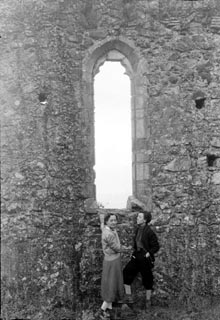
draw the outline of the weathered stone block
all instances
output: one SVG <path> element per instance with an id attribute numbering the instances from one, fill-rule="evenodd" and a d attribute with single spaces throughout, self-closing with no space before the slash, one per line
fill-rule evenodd
<path id="1" fill-rule="evenodd" d="M 169 163 L 169 164 L 164 167 L 165 170 L 170 171 L 176 172 L 181 171 L 179 172 L 183 171 L 187 171 L 189 170 L 191 166 L 191 162 L 190 159 L 175 159 L 173 160 Z"/>
<path id="2" fill-rule="evenodd" d="M 139 138 L 144 138 L 145 136 L 145 122 L 143 118 L 139 119 L 136 119 L 136 137 Z"/>
<path id="3" fill-rule="evenodd" d="M 85 200 L 84 205 L 86 213 L 90 213 L 93 214 L 98 212 L 98 207 L 97 203 L 94 199 L 90 198 L 89 198 Z"/>
<path id="4" fill-rule="evenodd" d="M 212 183 L 216 185 L 219 185 L 220 183 L 220 172 L 217 172 L 213 174 L 212 179 Z"/>
<path id="5" fill-rule="evenodd" d="M 211 140 L 211 144 L 213 147 L 220 148 L 220 137 L 215 137 Z"/>
<path id="6" fill-rule="evenodd" d="M 149 173 L 149 164 L 145 163 L 137 163 L 137 167 L 136 165 L 137 171 L 137 181 L 144 180 L 148 180 L 150 176 Z"/>

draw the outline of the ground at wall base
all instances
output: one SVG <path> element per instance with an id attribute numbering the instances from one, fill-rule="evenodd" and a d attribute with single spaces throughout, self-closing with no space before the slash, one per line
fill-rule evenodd
<path id="1" fill-rule="evenodd" d="M 189 307 L 179 305 L 177 302 L 173 302 L 166 306 L 167 305 L 162 306 L 155 301 L 152 306 L 149 310 L 144 310 L 144 301 L 141 300 L 136 302 L 132 308 L 122 306 L 115 306 L 112 315 L 111 320 L 220 320 L 220 297 L 216 297 L 210 304 L 206 303 L 202 303 L 193 304 Z M 83 312 L 82 320 L 98 320 L 99 318 L 95 316 L 94 310 L 88 310 Z"/>
<path id="2" fill-rule="evenodd" d="M 132 308 L 118 306 L 114 306 L 113 312 L 111 320 L 220 320 L 220 297 L 215 297 L 213 301 L 196 303 L 192 304 L 190 308 L 185 305 L 182 305 L 178 302 L 173 302 L 168 305 L 163 305 L 154 300 L 150 310 L 144 310 L 144 300 L 142 299 L 136 302 Z M 2 310 L 1 320 L 31 320 L 99 320 L 99 318 L 96 314 L 100 307 L 97 303 L 95 304 L 87 304 L 87 308 L 85 307 L 75 313 L 68 310 L 68 306 L 63 306 L 57 307 L 49 312 L 45 313 L 35 311 L 33 315 L 20 318 L 19 316 L 20 312 L 13 314 L 17 317 L 8 317 Z"/>

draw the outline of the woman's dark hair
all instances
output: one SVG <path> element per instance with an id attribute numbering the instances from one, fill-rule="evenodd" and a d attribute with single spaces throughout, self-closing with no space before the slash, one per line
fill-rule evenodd
<path id="1" fill-rule="evenodd" d="M 144 210 L 139 211 L 142 212 L 144 217 L 144 219 L 146 222 L 147 225 L 152 219 L 152 217 L 151 212 Z"/>
<path id="2" fill-rule="evenodd" d="M 118 221 L 118 217 L 116 213 L 107 213 L 104 218 L 104 224 L 106 225 L 107 222 L 112 215 L 115 216 L 117 221 Z"/>

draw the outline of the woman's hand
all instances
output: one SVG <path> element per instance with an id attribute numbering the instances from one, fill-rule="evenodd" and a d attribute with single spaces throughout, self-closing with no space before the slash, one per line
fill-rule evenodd
<path id="1" fill-rule="evenodd" d="M 98 209 L 98 213 L 100 221 L 101 229 L 104 227 L 104 218 L 105 214 L 104 210 Z"/>
<path id="2" fill-rule="evenodd" d="M 150 257 L 150 253 L 148 251 L 145 255 L 146 258 Z"/>
<path id="3" fill-rule="evenodd" d="M 127 252 L 131 250 L 132 248 L 132 246 L 128 246 L 122 245 L 121 248 L 122 252 Z"/>

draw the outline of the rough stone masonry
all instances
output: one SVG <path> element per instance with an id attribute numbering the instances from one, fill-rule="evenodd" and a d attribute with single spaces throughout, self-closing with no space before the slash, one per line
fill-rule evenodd
<path id="1" fill-rule="evenodd" d="M 23 306 L 39 309 L 43 312 L 58 304 L 71 306 L 74 311 L 79 302 L 99 299 L 99 290 L 101 265 L 100 236 L 95 200 L 94 145 L 94 111 L 93 80 L 101 65 L 106 61 L 120 61 L 125 68 L 131 80 L 133 179 L 133 196 L 141 201 L 153 212 L 154 222 L 161 244 L 155 269 L 157 297 L 183 297 L 187 295 L 218 295 L 220 291 L 220 60 L 220 2 L 216 0 L 38 0 L 2 0 L 0 4 L 1 113 L 2 207 L 2 263 L 3 305 Z M 133 226 L 133 214 L 125 211 L 120 213 L 120 235 L 124 243 L 129 242 Z"/>

